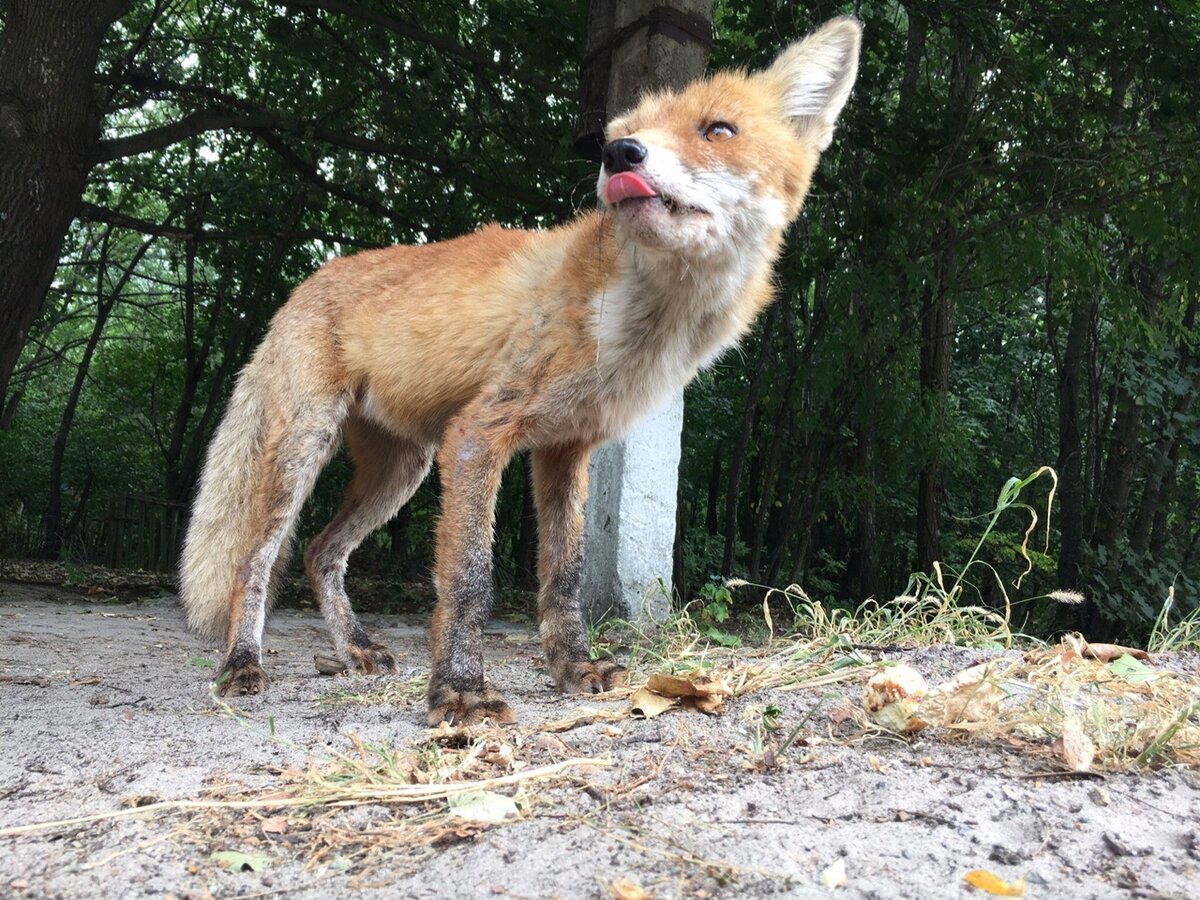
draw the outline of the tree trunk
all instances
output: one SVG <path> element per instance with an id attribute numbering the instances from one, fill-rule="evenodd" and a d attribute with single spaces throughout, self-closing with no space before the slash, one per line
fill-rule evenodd
<path id="1" fill-rule="evenodd" d="M 920 385 L 931 408 L 931 430 L 940 435 L 944 430 L 947 414 L 954 331 L 952 302 L 944 283 L 944 268 L 939 264 L 934 284 L 927 289 L 922 306 L 921 322 Z M 940 526 L 945 493 L 943 468 L 940 451 L 936 452 L 919 474 L 917 520 L 917 563 L 919 571 L 930 573 L 942 554 Z"/>
<path id="2" fill-rule="evenodd" d="M 11 0 L 0 42 L 0 355 L 0 396 L 6 396 L 9 379 L 55 272 L 63 240 L 76 211 L 98 146 L 100 115 L 95 101 L 93 82 L 100 45 L 109 26 L 128 4 L 128 0 Z"/>
<path id="3" fill-rule="evenodd" d="M 712 536 L 719 534 L 719 516 L 718 512 L 719 502 L 721 469 L 720 448 L 718 447 L 714 452 L 711 472 L 709 477 L 705 524 L 707 533 Z"/>
<path id="4" fill-rule="evenodd" d="M 930 427 L 940 436 L 947 417 L 954 336 L 954 296 L 957 262 L 957 229 L 948 215 L 937 232 L 931 279 L 923 296 L 921 312 L 920 387 L 932 411 Z M 949 89 L 946 112 L 947 157 L 933 190 L 937 200 L 947 205 L 954 202 L 961 171 L 971 152 L 968 137 L 971 113 L 979 82 L 979 70 L 973 63 L 974 52 L 970 32 L 960 14 L 953 13 L 952 30 L 955 46 L 950 62 Z M 942 553 L 940 528 L 945 495 L 945 478 L 941 451 L 935 439 L 933 457 L 919 474 L 917 511 L 917 550 L 919 571 L 930 572 Z"/>
<path id="5" fill-rule="evenodd" d="M 96 320 L 77 371 L 53 444 L 50 471 L 50 491 L 46 516 L 43 555 L 49 558 L 56 558 L 61 550 L 64 532 L 62 517 L 62 472 L 66 447 L 78 405 L 91 363 L 109 317 L 119 297 L 142 259 L 156 238 L 150 237 L 138 248 L 116 284 L 111 286 L 106 285 L 107 271 L 108 239 L 104 240 L 101 250 L 101 260 L 96 284 L 97 304 Z"/>
<path id="6" fill-rule="evenodd" d="M 759 399 L 766 376 L 771 353 L 771 345 L 774 327 L 779 315 L 779 305 L 774 305 L 770 308 L 762 333 L 758 361 L 749 387 L 746 404 L 730 462 L 725 502 L 724 544 L 722 572 L 725 576 L 731 575 L 735 560 L 738 517 L 742 475 L 758 408 Z"/>
<path id="7" fill-rule="evenodd" d="M 1084 452 L 1080 413 L 1080 385 L 1095 304 L 1081 302 L 1073 306 L 1064 350 L 1060 356 L 1056 353 L 1058 368 L 1057 376 L 1059 443 L 1056 467 L 1059 477 L 1059 519 L 1061 532 L 1060 549 L 1056 579 L 1058 588 L 1079 589 L 1084 549 L 1086 489 L 1084 479 Z M 1048 329 L 1052 329 L 1048 312 Z"/>
<path id="8" fill-rule="evenodd" d="M 882 594 L 881 568 L 876 499 L 877 477 L 875 462 L 875 448 L 877 440 L 877 428 L 872 422 L 856 422 L 857 447 L 856 452 L 856 470 L 866 489 L 858 517 L 854 548 L 847 570 L 848 580 L 856 590 L 855 600 L 872 598 L 879 600 Z"/>

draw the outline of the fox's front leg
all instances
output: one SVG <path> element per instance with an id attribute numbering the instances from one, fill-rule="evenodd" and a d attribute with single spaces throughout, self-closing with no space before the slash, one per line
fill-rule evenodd
<path id="1" fill-rule="evenodd" d="M 592 661 L 580 607 L 579 592 L 583 562 L 584 507 L 587 499 L 590 445 L 538 448 L 531 453 L 538 518 L 539 620 L 549 670 L 560 690 L 570 693 L 598 693 L 624 682 L 624 669 L 613 661 Z"/>
<path id="2" fill-rule="evenodd" d="M 432 624 L 433 663 L 428 690 L 428 722 L 432 727 L 444 721 L 454 724 L 473 724 L 487 717 L 496 722 L 515 722 L 515 715 L 499 693 L 483 680 L 482 629 L 493 605 L 492 542 L 495 503 L 502 473 L 512 451 L 499 436 L 488 434 L 469 416 L 451 422 L 437 459 L 442 486 L 442 509 L 437 531 L 436 564 L 439 597 Z"/>

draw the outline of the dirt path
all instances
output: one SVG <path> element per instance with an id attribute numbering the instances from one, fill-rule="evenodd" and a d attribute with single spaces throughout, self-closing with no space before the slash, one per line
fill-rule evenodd
<path id="1" fill-rule="evenodd" d="M 524 818 L 414 851 L 402 849 L 372 860 L 369 871 L 335 855 L 310 868 L 291 842 L 265 825 L 249 848 L 239 836 L 207 833 L 176 813 L 56 829 L 38 835 L 0 838 L 0 896 L 255 896 L 275 892 L 314 897 L 347 896 L 374 885 L 390 896 L 608 897 L 616 880 L 626 879 L 659 896 L 827 896 L 819 875 L 840 857 L 845 863 L 847 897 L 958 897 L 970 892 L 962 876 L 977 867 L 1028 881 L 1027 897 L 1194 897 L 1200 894 L 1200 780 L 1190 771 L 1066 781 L 1033 778 L 1042 763 L 1002 748 L 953 745 L 918 737 L 911 744 L 876 738 L 844 744 L 827 739 L 791 753 L 785 769 L 754 770 L 748 734 L 754 706 L 775 704 L 785 733 L 811 713 L 821 692 L 773 692 L 731 702 L 719 717 L 686 713 L 578 727 L 556 736 L 524 739 L 547 762 L 573 755 L 604 757 L 612 764 L 538 790 Z M 365 744 L 403 746 L 425 741 L 420 698 L 389 706 L 319 703 L 335 688 L 367 689 L 382 679 L 331 680 L 315 674 L 311 657 L 329 649 L 317 615 L 284 610 L 268 626 L 270 693 L 238 703 L 244 718 L 222 709 L 208 693 L 218 649 L 187 632 L 172 597 L 136 603 L 101 603 L 61 589 L 0 584 L 0 827 L 120 810 L 124 803 L 197 797 L 222 782 L 271 789 L 284 769 Z M 507 693 L 526 728 L 569 716 L 581 703 L 551 692 L 531 629 L 500 623 L 488 629 L 489 674 Z M 376 616 L 369 623 L 398 652 L 409 675 L 424 675 L 428 656 L 424 620 Z M 970 658 L 957 648 L 930 648 L 907 658 L 927 674 L 954 671 Z M 251 849 L 272 859 L 263 871 L 229 871 L 210 859 L 213 850 Z M 341 827 L 363 830 L 391 815 L 375 804 L 338 814 Z M 815 734 L 829 733 L 823 707 L 811 718 Z"/>

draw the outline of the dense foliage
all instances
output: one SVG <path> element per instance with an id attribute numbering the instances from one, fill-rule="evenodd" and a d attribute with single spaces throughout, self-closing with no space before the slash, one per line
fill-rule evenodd
<path id="1" fill-rule="evenodd" d="M 690 597 L 714 574 L 771 584 L 798 582 L 812 595 L 847 603 L 901 592 L 912 569 L 967 557 L 1004 481 L 1048 463 L 1060 476 L 1049 550 L 1019 593 L 1027 599 L 1055 587 L 1081 589 L 1091 600 L 1076 614 L 1029 601 L 1033 626 L 1144 633 L 1173 584 L 1180 612 L 1194 606 L 1200 585 L 1200 375 L 1196 318 L 1200 272 L 1200 82 L 1190 68 L 1200 55 L 1200 14 L 1188 3 L 909 2 L 857 5 L 867 33 L 860 81 L 779 272 L 779 300 L 746 343 L 688 390 L 676 581 Z M 98 555 L 112 498 L 130 492 L 184 505 L 232 379 L 288 290 L 332 253 L 399 241 L 437 240 L 491 219 L 514 225 L 552 224 L 589 203 L 594 169 L 570 152 L 583 33 L 583 5 L 560 0 L 450 4 L 421 0 L 135 0 L 106 33 L 94 79 L 103 103 L 102 143 L 49 294 L 0 407 L 0 524 L 11 550 Z M 713 65 L 762 65 L 781 44 L 844 8 L 842 4 L 717 3 Z M 426 567 L 436 494 L 431 485 L 363 552 L 417 574 Z M 509 578 L 527 580 L 533 557 L 529 491 L 519 462 L 502 489 L 497 553 Z M 1011 518 L 989 537 L 983 554 L 1012 594 L 1025 522 Z M 332 465 L 305 514 L 308 534 L 335 509 L 346 467 Z M 985 600 L 1001 602 L 995 580 L 979 579 Z"/>

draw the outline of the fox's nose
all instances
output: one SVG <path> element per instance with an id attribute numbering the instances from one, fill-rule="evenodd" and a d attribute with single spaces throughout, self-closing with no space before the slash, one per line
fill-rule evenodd
<path id="1" fill-rule="evenodd" d="M 611 174 L 627 171 L 632 169 L 646 158 L 648 151 L 645 145 L 636 139 L 628 138 L 622 138 L 607 143 L 602 152 L 602 160 L 604 168 Z"/>

